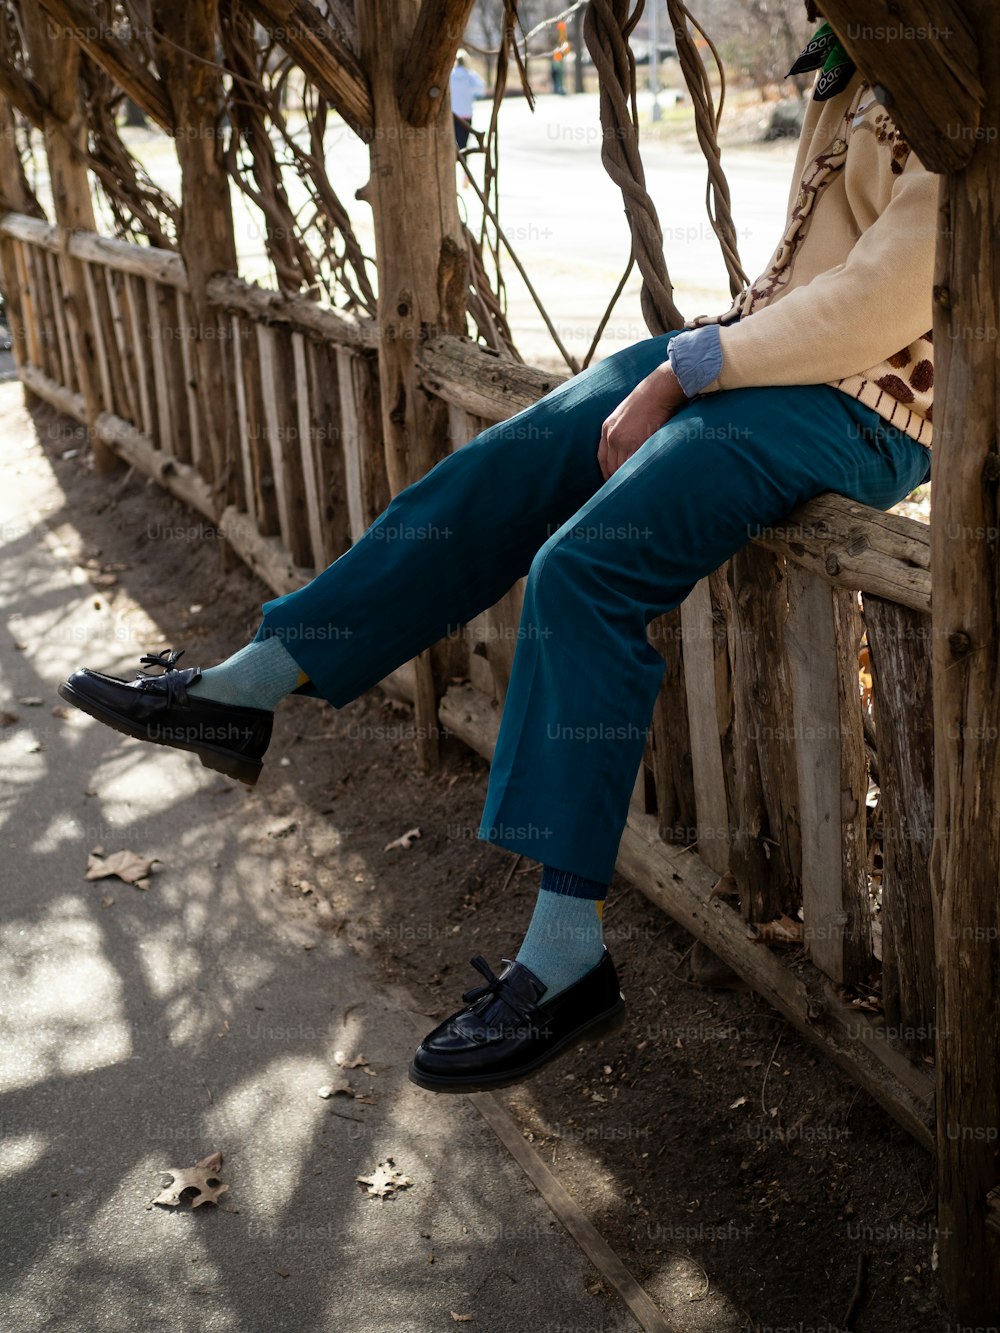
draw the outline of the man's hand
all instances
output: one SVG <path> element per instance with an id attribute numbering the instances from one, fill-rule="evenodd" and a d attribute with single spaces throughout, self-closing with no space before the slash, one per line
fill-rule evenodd
<path id="1" fill-rule="evenodd" d="M 665 361 L 636 386 L 604 422 L 598 453 L 598 460 L 605 481 L 688 401 L 672 368 Z"/>

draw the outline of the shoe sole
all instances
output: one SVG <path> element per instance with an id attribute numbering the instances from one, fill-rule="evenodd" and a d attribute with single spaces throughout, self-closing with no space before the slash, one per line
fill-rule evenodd
<path id="1" fill-rule="evenodd" d="M 58 686 L 59 696 L 83 712 L 122 734 L 151 743 L 182 750 L 197 754 L 204 766 L 250 786 L 256 785 L 263 766 L 262 762 L 249 760 L 243 756 L 207 745 L 200 745 L 148 735 L 139 725 L 120 715 L 102 708 L 74 691 L 66 682 Z"/>
<path id="2" fill-rule="evenodd" d="M 522 1081 L 565 1052 L 572 1045 L 582 1040 L 593 1041 L 622 1028 L 625 1016 L 625 1002 L 621 1001 L 614 1009 L 597 1017 L 564 1038 L 558 1044 L 530 1063 L 515 1070 L 492 1076 L 467 1075 L 454 1077 L 426 1074 L 411 1063 L 407 1073 L 410 1081 L 429 1091 L 444 1093 L 468 1093 L 498 1090 Z"/>

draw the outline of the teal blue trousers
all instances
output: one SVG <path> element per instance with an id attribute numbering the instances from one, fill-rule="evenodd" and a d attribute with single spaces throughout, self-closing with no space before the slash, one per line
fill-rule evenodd
<path id="1" fill-rule="evenodd" d="M 265 603 L 258 639 L 276 634 L 313 683 L 307 691 L 341 708 L 425 648 L 496 602 L 522 574 L 528 579 L 510 681 L 479 836 L 556 868 L 606 883 L 610 879 L 664 666 L 660 653 L 646 641 L 649 621 L 682 602 L 696 582 L 800 503 L 829 490 L 878 508 L 889 508 L 930 475 L 930 452 L 852 398 L 828 386 L 752 388 L 710 394 L 688 403 L 605 483 L 596 458 L 602 423 L 633 387 L 666 358 L 671 333 L 626 348 L 568 381 L 516 416 L 488 429 L 396 496 L 353 547 L 299 591 Z"/>

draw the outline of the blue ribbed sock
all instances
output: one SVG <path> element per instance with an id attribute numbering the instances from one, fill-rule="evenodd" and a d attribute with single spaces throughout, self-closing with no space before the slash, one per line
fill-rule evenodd
<path id="1" fill-rule="evenodd" d="M 199 680 L 187 689 L 189 694 L 223 703 L 273 711 L 279 702 L 307 678 L 276 636 L 252 642 L 219 665 L 204 670 Z"/>
<path id="2" fill-rule="evenodd" d="M 601 960 L 604 948 L 602 923 L 603 911 L 608 885 L 544 865 L 539 893 L 529 928 L 516 959 L 547 985 L 544 999 L 548 1000 L 580 979 Z"/>

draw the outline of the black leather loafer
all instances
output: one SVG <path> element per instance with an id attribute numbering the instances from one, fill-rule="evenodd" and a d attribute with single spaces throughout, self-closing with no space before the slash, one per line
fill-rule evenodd
<path id="1" fill-rule="evenodd" d="M 467 1006 L 444 1021 L 421 1041 L 409 1069 L 409 1079 L 423 1088 L 437 1092 L 472 1092 L 499 1089 L 527 1077 L 574 1043 L 595 1038 L 619 1026 L 624 1018 L 624 1002 L 611 956 L 606 949 L 600 962 L 585 976 L 546 1003 L 540 1002 L 546 986 L 524 965 L 504 959 L 507 965 L 498 977 L 480 955 L 471 961 L 488 982 L 462 995 Z"/>
<path id="2" fill-rule="evenodd" d="M 83 668 L 74 672 L 57 690 L 61 698 L 117 731 L 143 740 L 196 753 L 204 766 L 250 785 L 256 784 L 271 736 L 273 715 L 270 711 L 227 704 L 187 695 L 187 686 L 201 678 L 201 668 L 177 669 L 176 664 L 183 651 L 143 655 L 140 664 L 164 668 L 160 674 L 137 673 L 136 680 L 126 681 Z"/>

